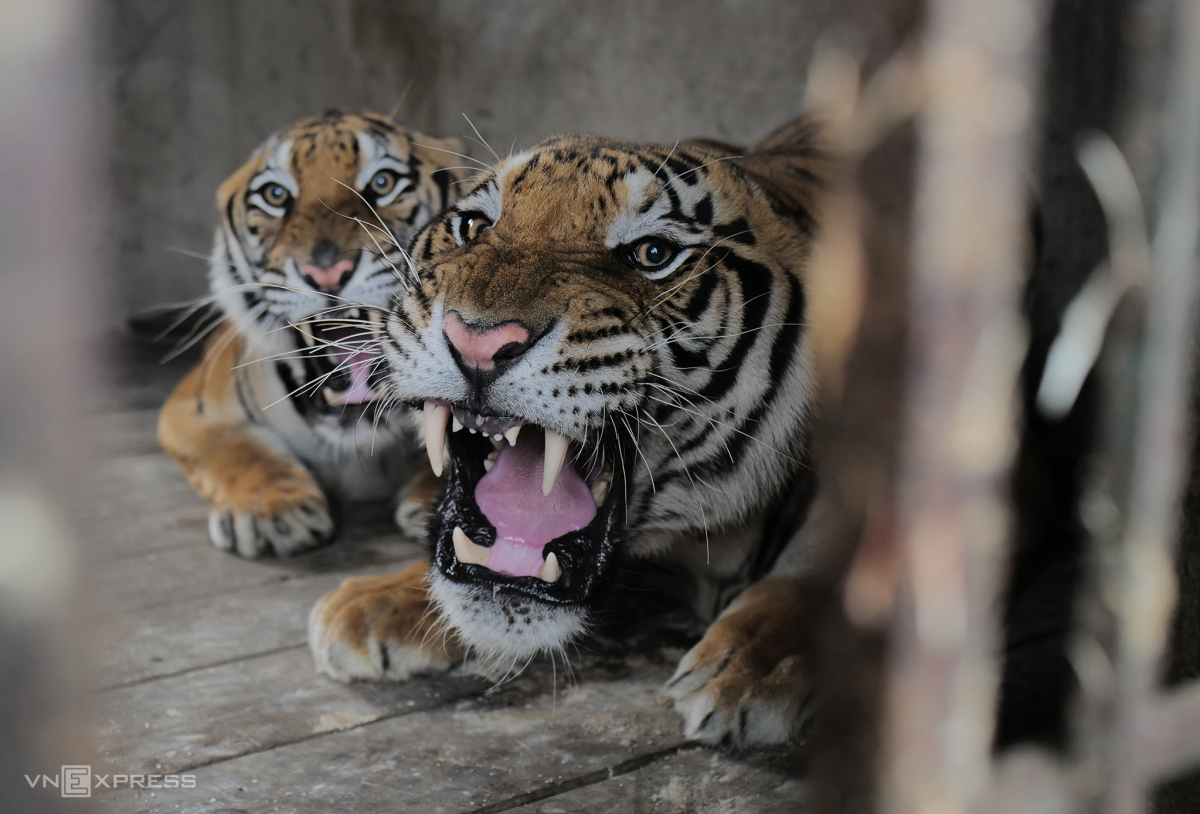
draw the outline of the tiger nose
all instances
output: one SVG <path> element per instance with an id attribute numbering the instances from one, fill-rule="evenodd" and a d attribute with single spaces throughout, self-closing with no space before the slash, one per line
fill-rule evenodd
<path id="1" fill-rule="evenodd" d="M 339 261 L 329 266 L 324 267 L 313 264 L 306 264 L 300 270 L 300 275 L 309 286 L 325 293 L 336 293 L 342 289 L 353 274 L 355 263 L 348 259 Z"/>
<path id="2" fill-rule="evenodd" d="M 493 371 L 499 365 L 517 358 L 532 346 L 529 330 L 519 322 L 512 321 L 499 324 L 465 322 L 457 311 L 450 311 L 444 319 L 443 326 L 444 335 L 456 353 L 461 366 L 468 371 Z"/>

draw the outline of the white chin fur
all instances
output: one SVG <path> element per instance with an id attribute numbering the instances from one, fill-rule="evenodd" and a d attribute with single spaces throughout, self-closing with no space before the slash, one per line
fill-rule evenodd
<path id="1" fill-rule="evenodd" d="M 519 668 L 530 659 L 542 653 L 559 651 L 586 630 L 586 612 L 582 609 L 547 605 L 529 597 L 500 593 L 493 597 L 491 586 L 458 584 L 447 579 L 432 565 L 430 569 L 431 596 L 444 617 L 459 635 L 486 672 L 505 672 Z"/>

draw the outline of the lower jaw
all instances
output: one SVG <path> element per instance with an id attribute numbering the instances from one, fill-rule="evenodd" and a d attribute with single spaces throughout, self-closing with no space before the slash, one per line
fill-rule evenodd
<path id="1" fill-rule="evenodd" d="M 447 582 L 468 589 L 479 589 L 492 598 L 525 602 L 544 607 L 586 609 L 597 602 L 611 578 L 617 563 L 623 529 L 622 524 L 621 484 L 614 480 L 607 499 L 587 527 L 552 540 L 544 547 L 543 559 L 553 552 L 557 560 L 559 575 L 557 581 L 549 582 L 536 576 L 515 576 L 491 570 L 487 566 L 460 561 L 455 553 L 454 534 L 456 528 L 461 529 L 477 545 L 489 547 L 495 543 L 496 531 L 475 502 L 474 491 L 484 472 L 483 461 L 486 442 L 479 436 L 469 436 L 465 433 L 453 433 L 448 440 L 452 453 L 446 459 L 445 486 L 429 528 L 434 562 L 441 577 Z"/>
<path id="2" fill-rule="evenodd" d="M 430 595 L 448 627 L 454 631 L 473 657 L 477 658 L 484 673 L 499 673 L 521 667 L 528 660 L 545 653 L 558 651 L 584 634 L 588 626 L 589 611 L 581 606 L 550 605 L 512 591 L 493 591 L 489 585 L 454 582 L 436 569 L 430 571 Z"/>

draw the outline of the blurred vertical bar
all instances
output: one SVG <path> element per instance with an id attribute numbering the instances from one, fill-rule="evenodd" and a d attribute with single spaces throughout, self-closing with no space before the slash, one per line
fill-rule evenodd
<path id="1" fill-rule="evenodd" d="M 62 764 L 89 764 L 78 694 L 71 687 L 83 661 L 70 647 L 72 556 L 67 516 L 75 491 L 71 481 L 83 458 L 79 416 L 90 389 L 96 360 L 88 316 L 95 309 L 96 276 L 102 267 L 95 255 L 95 224 L 100 220 L 95 168 L 100 146 L 95 95 L 91 90 L 91 8 L 81 0 L 0 0 L 0 286 L 0 376 L 4 405 L 0 427 L 0 812 L 88 811 L 87 800 L 67 799 L 60 788 L 42 786 L 42 774 L 60 780 Z"/>
<path id="2" fill-rule="evenodd" d="M 909 374 L 898 496 L 904 576 L 892 633 L 881 809 L 896 814 L 981 811 L 989 778 L 998 666 L 999 601 L 1010 522 L 1007 501 L 1008 472 L 1017 441 L 1016 386 L 1027 338 L 1017 305 L 1025 275 L 1026 175 L 1040 69 L 1044 3 L 1039 0 L 934 0 L 928 5 L 924 53 L 929 96 L 921 123 L 910 302 Z"/>
<path id="3" fill-rule="evenodd" d="M 1172 723 L 1157 713 L 1155 705 L 1170 619 L 1177 591 L 1174 561 L 1181 497 L 1188 465 L 1188 410 L 1196 323 L 1195 306 L 1200 198 L 1200 0 L 1181 0 L 1177 4 L 1165 133 L 1167 140 L 1160 174 L 1157 225 L 1152 242 L 1153 264 L 1146 306 L 1145 332 L 1137 388 L 1138 403 L 1127 524 L 1119 557 L 1112 564 L 1111 584 L 1116 586 L 1117 640 L 1115 714 L 1109 748 L 1105 810 L 1114 814 L 1140 814 L 1148 810 L 1147 795 L 1154 778 L 1146 747 L 1156 727 Z"/>

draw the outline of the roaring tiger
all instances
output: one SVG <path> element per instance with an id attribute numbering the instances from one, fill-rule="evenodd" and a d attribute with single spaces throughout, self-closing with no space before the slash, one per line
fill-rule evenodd
<path id="1" fill-rule="evenodd" d="M 588 136 L 558 136 L 499 162 L 471 191 L 417 234 L 411 250 L 421 283 L 395 302 L 381 338 L 391 396 L 423 412 L 424 440 L 432 468 L 445 482 L 430 524 L 432 558 L 395 575 L 350 579 L 321 599 L 310 616 L 309 641 L 319 669 L 338 680 L 396 678 L 450 665 L 468 650 L 507 667 L 559 649 L 584 632 L 619 570 L 653 558 L 684 565 L 693 577 L 693 604 L 715 622 L 680 664 L 668 688 L 692 738 L 743 745 L 783 743 L 799 733 L 808 685 L 805 655 L 812 642 L 810 582 L 824 554 L 808 520 L 816 482 L 805 463 L 813 423 L 815 378 L 806 294 L 831 167 L 814 123 L 801 119 L 747 151 L 707 140 L 649 147 Z M 453 636 L 430 635 L 443 624 Z"/>
<path id="2" fill-rule="evenodd" d="M 407 284 L 403 247 L 416 231 L 453 200 L 466 172 L 457 166 L 463 144 L 410 131 L 375 113 L 332 111 L 323 116 L 302 119 L 273 134 L 216 192 L 219 221 L 210 260 L 210 289 L 225 318 L 210 338 L 202 361 L 181 382 L 164 405 L 157 428 L 161 445 L 177 460 L 193 488 L 213 505 L 208 530 L 215 545 L 246 557 L 295 555 L 327 541 L 334 529 L 327 492 L 350 498 L 394 497 L 411 464 L 415 444 L 380 407 L 371 325 L 379 322 L 393 295 Z"/>

